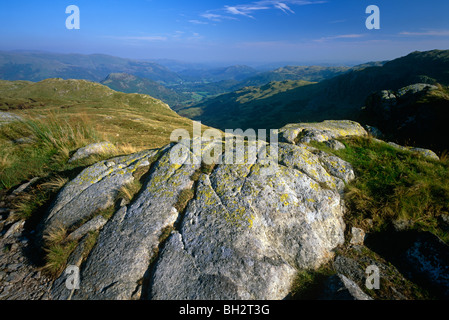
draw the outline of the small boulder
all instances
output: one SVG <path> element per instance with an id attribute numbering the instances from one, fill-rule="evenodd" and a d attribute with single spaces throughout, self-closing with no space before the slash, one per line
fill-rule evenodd
<path id="1" fill-rule="evenodd" d="M 106 142 L 101 142 L 99 143 L 95 143 L 82 148 L 78 149 L 72 157 L 68 162 L 70 163 L 84 159 L 85 159 L 93 155 L 97 155 L 102 154 L 115 152 L 116 148 L 112 143 Z"/>

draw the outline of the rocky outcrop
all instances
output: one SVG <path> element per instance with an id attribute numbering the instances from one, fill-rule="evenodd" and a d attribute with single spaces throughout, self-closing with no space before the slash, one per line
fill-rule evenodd
<path id="1" fill-rule="evenodd" d="M 337 121 L 333 120 L 328 120 L 320 123 L 309 123 L 289 124 L 280 129 L 279 132 L 281 136 L 281 140 L 292 144 L 299 143 L 310 143 L 311 141 L 322 142 L 350 136 L 367 136 L 368 134 L 366 130 L 357 122 L 346 120 L 341 120 Z"/>
<path id="2" fill-rule="evenodd" d="M 75 251 L 69 260 L 81 267 L 81 289 L 70 292 L 64 288 L 64 273 L 55 283 L 52 293 L 54 299 L 238 299 L 284 299 L 289 293 L 297 270 L 314 269 L 333 258 L 333 249 L 344 243 L 344 204 L 342 200 L 344 185 L 355 177 L 352 167 L 347 162 L 303 144 L 297 145 L 278 143 L 278 158 L 260 156 L 261 148 L 276 148 L 272 145 L 248 143 L 244 156 L 247 162 L 236 165 L 225 164 L 222 156 L 215 155 L 215 164 L 210 171 L 205 170 L 193 148 L 189 140 L 157 150 L 152 150 L 100 162 L 86 169 L 59 193 L 43 223 L 43 234 L 61 226 L 71 230 L 80 227 L 79 237 L 92 226 L 101 228 L 97 242 L 90 253 L 80 262 Z M 130 204 L 119 208 L 103 227 L 94 220 L 98 211 L 114 204 L 120 188 L 133 181 L 133 171 L 144 166 L 148 169 L 142 187 Z M 203 141 L 201 148 L 203 154 L 222 147 L 222 141 Z M 170 156 L 181 144 L 189 147 L 180 162 L 173 163 Z M 191 199 L 182 207 L 178 204 L 186 192 L 191 194 Z"/>
<path id="3" fill-rule="evenodd" d="M 396 91 L 392 90 L 385 90 L 377 92 L 371 95 L 366 99 L 365 106 L 362 111 L 362 121 L 367 124 L 377 127 L 385 135 L 388 140 L 397 142 L 399 144 L 411 144 L 417 146 L 442 152 L 449 149 L 449 145 L 446 138 L 447 124 L 449 117 L 449 97 L 443 88 L 433 85 L 418 83 L 400 89 Z"/>

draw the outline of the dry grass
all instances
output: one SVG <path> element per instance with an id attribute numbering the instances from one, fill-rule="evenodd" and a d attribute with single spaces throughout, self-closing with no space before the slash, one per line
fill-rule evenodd
<path id="1" fill-rule="evenodd" d="M 0 174 L 9 167 L 11 166 L 14 161 L 14 159 L 11 153 L 7 152 L 3 154 L 0 154 Z"/>
<path id="2" fill-rule="evenodd" d="M 140 191 L 142 187 L 142 183 L 138 180 L 134 178 L 134 181 L 122 187 L 119 191 L 118 198 L 120 198 L 124 199 L 129 202 L 131 202 L 136 194 Z"/>
<path id="3" fill-rule="evenodd" d="M 56 226 L 44 235 L 44 250 L 46 253 L 45 260 L 45 264 L 42 268 L 43 271 L 56 278 L 62 273 L 66 266 L 68 258 L 75 248 L 76 248 L 77 242 L 73 241 L 67 241 L 68 230 L 62 226 Z"/>
<path id="4" fill-rule="evenodd" d="M 44 235 L 44 240 L 47 245 L 58 244 L 64 242 L 66 239 L 68 234 L 68 230 L 64 227 L 60 225 L 53 228 Z"/>
<path id="5" fill-rule="evenodd" d="M 177 202 L 174 206 L 177 211 L 179 212 L 183 212 L 190 200 L 192 200 L 194 196 L 194 190 L 192 189 L 183 189 L 180 193 L 178 197 Z"/>
<path id="6" fill-rule="evenodd" d="M 69 182 L 69 180 L 67 177 L 63 177 L 57 176 L 51 180 L 42 184 L 41 187 L 48 190 L 52 192 L 57 192 Z"/>

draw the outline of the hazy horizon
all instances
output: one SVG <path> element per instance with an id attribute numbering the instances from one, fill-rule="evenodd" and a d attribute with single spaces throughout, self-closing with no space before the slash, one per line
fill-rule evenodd
<path id="1" fill-rule="evenodd" d="M 419 1 L 387 0 L 368 1 L 332 0 L 275 0 L 183 1 L 179 0 L 161 1 L 151 0 L 119 1 L 91 1 L 83 0 L 67 2 L 21 0 L 0 3 L 0 26 L 4 31 L 0 36 L 0 51 L 20 50 L 86 54 L 105 54 L 124 58 L 153 60 L 168 59 L 192 63 L 261 65 L 289 63 L 306 64 L 352 65 L 365 62 L 391 60 L 415 51 L 424 51 L 436 49 L 449 49 L 449 20 L 446 16 L 449 11 L 449 2 L 445 0 L 434 0 L 430 6 Z M 367 17 L 366 8 L 374 3 L 380 10 L 380 30 L 368 30 L 365 24 Z M 80 9 L 80 30 L 69 30 L 66 26 L 66 19 L 71 15 L 66 12 L 66 6 L 75 4 Z"/>

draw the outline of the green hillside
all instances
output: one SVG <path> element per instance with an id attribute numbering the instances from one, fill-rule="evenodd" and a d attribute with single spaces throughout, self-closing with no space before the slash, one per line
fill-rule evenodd
<path id="1" fill-rule="evenodd" d="M 101 84 L 82 80 L 47 79 L 37 83 L 21 81 L 16 82 L 6 81 L 0 81 L 0 110 L 33 117 L 43 117 L 50 114 L 56 117 L 77 117 L 81 116 L 112 140 L 122 143 L 130 143 L 150 147 L 162 146 L 168 142 L 170 133 L 177 128 L 192 129 L 192 121 L 180 116 L 170 109 L 168 105 L 150 96 L 141 94 L 128 94 L 115 91 Z"/>
<path id="2" fill-rule="evenodd" d="M 221 129 L 242 128 L 257 128 L 252 126 L 254 124 L 262 123 L 266 126 L 261 128 L 277 128 L 281 117 L 287 121 L 292 118 L 286 109 L 282 115 L 278 114 L 278 109 L 285 102 L 277 98 L 282 95 L 283 99 L 291 92 L 298 88 L 303 88 L 306 90 L 311 87 L 312 82 L 287 80 L 280 82 L 272 82 L 261 87 L 247 87 L 237 91 L 221 95 L 198 104 L 178 111 L 179 114 L 196 120 L 200 120 L 210 125 Z"/>
<path id="3" fill-rule="evenodd" d="M 177 114 L 161 101 L 146 95 L 120 93 L 98 83 L 79 80 L 48 79 L 37 83 L 22 81 L 0 81 L 0 119 L 4 111 L 19 116 L 21 121 L 0 125 L 0 189 L 4 187 L 8 188 L 34 176 L 44 176 L 50 172 L 57 172 L 61 170 L 71 170 L 74 166 L 68 166 L 67 161 L 73 152 L 79 148 L 95 142 L 108 141 L 119 147 L 115 153 L 125 154 L 148 148 L 158 148 L 170 143 L 170 135 L 174 129 L 185 129 L 192 133 L 192 121 Z"/>
<path id="4" fill-rule="evenodd" d="M 449 85 L 449 50 L 435 50 L 427 52 L 414 52 L 406 56 L 386 63 L 382 66 L 356 68 L 336 77 L 314 84 L 289 88 L 278 93 L 254 100 L 249 99 L 242 103 L 241 96 L 248 94 L 245 90 L 232 92 L 202 102 L 183 110 L 179 113 L 188 116 L 194 114 L 193 120 L 201 120 L 205 124 L 223 129 L 228 128 L 279 128 L 290 122 L 310 122 L 331 119 L 346 119 L 359 120 L 360 112 L 368 95 L 377 91 L 387 89 L 397 90 L 405 86 L 416 83 L 439 83 L 443 85 Z"/>
<path id="5" fill-rule="evenodd" d="M 272 71 L 264 72 L 244 80 L 238 85 L 245 86 L 260 86 L 274 81 L 295 80 L 299 80 L 317 82 L 334 77 L 350 70 L 352 68 L 346 67 L 335 67 L 313 66 L 286 66 Z"/>
<path id="6" fill-rule="evenodd" d="M 149 95 L 164 102 L 173 107 L 191 99 L 191 95 L 187 94 L 178 93 L 173 90 L 166 87 L 158 82 L 147 79 L 124 73 L 113 73 L 100 83 L 114 90 L 126 93 L 136 93 Z"/>

